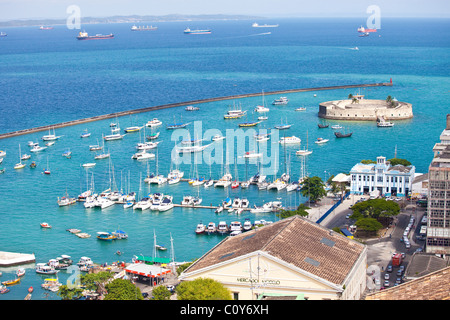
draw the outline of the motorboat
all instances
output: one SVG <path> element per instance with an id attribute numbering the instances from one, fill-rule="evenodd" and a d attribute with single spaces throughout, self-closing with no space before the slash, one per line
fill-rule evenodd
<path id="1" fill-rule="evenodd" d="M 153 118 L 153 119 L 147 122 L 146 125 L 148 127 L 156 127 L 162 125 L 162 122 L 156 118 Z"/>
<path id="2" fill-rule="evenodd" d="M 58 198 L 57 202 L 60 207 L 63 206 L 67 206 L 76 203 L 77 199 L 75 198 L 71 198 L 67 196 L 63 196 L 65 197 Z"/>
<path id="3" fill-rule="evenodd" d="M 287 97 L 281 97 L 277 99 L 275 99 L 272 103 L 272 105 L 285 105 L 287 104 L 289 100 L 288 101 Z"/>
<path id="4" fill-rule="evenodd" d="M 253 110 L 256 112 L 269 112 L 270 110 L 270 109 L 264 106 L 258 106 Z"/>
<path id="5" fill-rule="evenodd" d="M 172 209 L 174 206 L 173 201 L 173 197 L 168 195 L 166 195 L 162 200 L 159 206 L 158 207 L 158 211 L 166 211 Z"/>
<path id="6" fill-rule="evenodd" d="M 30 149 L 30 152 L 39 152 L 44 150 L 48 148 L 47 147 L 43 147 L 38 145 L 35 145 L 34 147 Z"/>
<path id="7" fill-rule="evenodd" d="M 149 140 L 153 140 L 158 138 L 160 134 L 160 132 L 155 132 L 157 133 L 152 133 L 149 135 L 147 135 L 146 139 Z"/>
<path id="8" fill-rule="evenodd" d="M 78 262 L 77 265 L 80 266 L 92 266 L 93 264 L 93 260 L 92 262 L 91 258 L 84 256 L 82 256 Z"/>
<path id="9" fill-rule="evenodd" d="M 215 233 L 217 230 L 216 226 L 214 222 L 210 222 L 207 227 L 206 230 L 206 231 L 208 234 L 213 233 Z"/>
<path id="10" fill-rule="evenodd" d="M 62 153 L 62 157 L 63 156 L 67 158 L 71 158 L 71 156 L 72 152 L 70 150 L 66 150 L 66 151 Z"/>
<path id="11" fill-rule="evenodd" d="M 214 187 L 223 187 L 225 188 L 231 185 L 232 181 L 231 183 L 232 175 L 228 173 L 227 173 L 214 184 Z"/>
<path id="12" fill-rule="evenodd" d="M 254 151 L 250 151 L 246 152 L 243 156 L 245 158 L 258 158 L 263 156 L 263 154 L 262 153 L 258 153 Z"/>
<path id="13" fill-rule="evenodd" d="M 205 188 L 207 188 L 213 185 L 214 184 L 214 180 L 212 179 L 210 179 L 206 181 L 204 185 Z"/>
<path id="14" fill-rule="evenodd" d="M 146 150 L 142 150 L 144 151 L 133 154 L 131 158 L 137 160 L 146 160 L 155 158 L 155 154 L 151 153 L 147 153 Z"/>
<path id="15" fill-rule="evenodd" d="M 245 182 L 241 182 L 240 186 L 242 187 L 240 188 L 248 188 L 250 184 L 250 182 L 248 181 L 243 181 Z"/>
<path id="16" fill-rule="evenodd" d="M 27 160 L 31 158 L 31 155 L 27 154 L 24 154 L 21 158 L 21 160 Z"/>
<path id="17" fill-rule="evenodd" d="M 53 141 L 58 139 L 62 136 L 57 136 L 56 137 L 55 132 L 53 128 L 53 134 L 52 134 L 49 129 L 49 133 L 48 135 L 44 135 L 42 138 L 43 141 Z"/>
<path id="18" fill-rule="evenodd" d="M 229 231 L 231 232 L 236 231 L 242 231 L 242 225 L 240 221 L 234 221 L 230 223 Z"/>
<path id="19" fill-rule="evenodd" d="M 232 202 L 231 198 L 227 197 L 226 199 L 222 201 L 222 207 L 225 208 L 226 208 L 232 204 Z"/>
<path id="20" fill-rule="evenodd" d="M 206 230 L 206 226 L 201 222 L 198 224 L 197 225 L 195 232 L 197 234 L 201 234 L 205 232 Z"/>
<path id="21" fill-rule="evenodd" d="M 201 109 L 199 107 L 195 107 L 191 105 L 192 106 L 187 106 L 185 109 L 185 111 L 197 111 Z"/>
<path id="22" fill-rule="evenodd" d="M 46 222 L 42 222 L 41 224 L 40 222 L 40 226 L 43 228 L 52 228 L 52 226 Z"/>
<path id="23" fill-rule="evenodd" d="M 55 268 L 48 265 L 44 263 L 37 263 L 35 269 L 36 273 L 41 274 L 55 274 L 59 272 L 60 271 L 55 269 Z"/>
<path id="24" fill-rule="evenodd" d="M 152 198 L 148 197 L 145 197 L 133 205 L 133 210 L 142 210 L 142 211 L 150 208 L 152 204 Z"/>
<path id="25" fill-rule="evenodd" d="M 216 135 L 214 135 L 212 139 L 212 141 L 219 141 L 224 139 L 227 138 L 219 134 Z"/>
<path id="26" fill-rule="evenodd" d="M 113 134 L 103 136 L 103 139 L 106 141 L 118 140 L 123 139 L 124 135 L 123 135 L 119 133 L 111 133 Z"/>
<path id="27" fill-rule="evenodd" d="M 181 177 L 180 176 L 176 176 L 174 177 L 168 178 L 168 184 L 170 185 L 178 183 L 181 181 Z"/>
<path id="28" fill-rule="evenodd" d="M 259 115 L 258 120 L 263 121 L 264 120 L 268 120 L 268 116 L 260 116 Z"/>
<path id="29" fill-rule="evenodd" d="M 151 141 L 143 143 L 138 143 L 136 147 L 137 150 L 147 150 L 156 148 L 160 142 L 149 142 Z"/>
<path id="30" fill-rule="evenodd" d="M 242 227 L 243 231 L 247 231 L 251 230 L 253 226 L 249 218 L 246 218 L 244 223 Z"/>
<path id="31" fill-rule="evenodd" d="M 377 122 L 377 127 L 393 127 L 394 125 L 394 123 L 385 121 L 379 121 L 381 122 Z"/>
<path id="32" fill-rule="evenodd" d="M 216 208 L 215 213 L 217 214 L 222 212 L 223 210 L 223 208 L 224 207 L 220 206 Z"/>
<path id="33" fill-rule="evenodd" d="M 100 209 L 105 209 L 115 204 L 115 202 L 106 197 L 98 197 L 97 200 L 96 206 L 102 208 Z"/>
<path id="34" fill-rule="evenodd" d="M 299 183 L 297 182 L 293 182 L 289 184 L 286 187 L 286 191 L 288 192 L 296 190 L 299 186 Z"/>
<path id="35" fill-rule="evenodd" d="M 135 126 L 132 126 L 128 127 L 125 129 L 124 130 L 125 133 L 131 133 L 140 131 L 142 128 L 143 127 Z"/>
<path id="36" fill-rule="evenodd" d="M 177 177 L 182 178 L 184 176 L 184 172 L 177 169 L 173 170 L 169 173 L 167 178 L 170 179 Z"/>
<path id="37" fill-rule="evenodd" d="M 280 141 L 278 142 L 281 144 L 297 144 L 301 143 L 301 139 L 299 137 L 293 136 L 289 136 L 291 137 L 281 137 Z"/>
<path id="38" fill-rule="evenodd" d="M 242 198 L 241 201 L 241 208 L 248 208 L 249 204 L 249 202 L 247 198 Z"/>
<path id="39" fill-rule="evenodd" d="M 93 167 L 97 164 L 95 163 L 85 163 L 81 165 L 86 168 Z"/>
<path id="40" fill-rule="evenodd" d="M 87 129 L 80 135 L 80 138 L 86 138 L 91 136 L 91 133 L 88 132 Z"/>
<path id="41" fill-rule="evenodd" d="M 262 182 L 258 182 L 257 185 L 258 189 L 261 190 L 267 190 L 267 189 L 270 184 L 269 182 L 265 181 L 260 181 Z"/>
<path id="42" fill-rule="evenodd" d="M 304 107 L 298 107 L 300 108 L 296 108 L 295 111 L 306 111 L 306 108 Z"/>
<path id="43" fill-rule="evenodd" d="M 117 238 L 117 237 L 109 232 L 97 232 L 97 239 L 105 241 L 109 241 L 116 240 Z"/>
<path id="44" fill-rule="evenodd" d="M 154 193 L 152 196 L 152 203 L 150 207 L 151 210 L 159 210 L 159 207 L 162 202 L 162 201 L 164 198 L 165 197 L 163 193 Z"/>
<path id="45" fill-rule="evenodd" d="M 222 234 L 228 232 L 229 230 L 228 226 L 225 221 L 220 221 L 217 227 L 217 232 L 222 233 Z"/>
<path id="46" fill-rule="evenodd" d="M 232 206 L 232 208 L 237 208 L 241 207 L 242 203 L 242 200 L 240 198 L 236 197 L 233 201 Z"/>
<path id="47" fill-rule="evenodd" d="M 255 138 L 257 142 L 262 142 L 266 141 L 270 139 L 270 134 L 257 134 L 259 135 L 255 135 Z"/>
<path id="48" fill-rule="evenodd" d="M 193 198 L 195 197 L 191 196 L 184 196 L 182 201 L 181 204 L 184 205 L 192 205 L 193 203 Z"/>
<path id="49" fill-rule="evenodd" d="M 313 153 L 313 151 L 311 150 L 305 149 L 301 149 L 296 151 L 296 155 L 303 156 L 309 155 Z"/>
<path id="50" fill-rule="evenodd" d="M 192 200 L 192 204 L 193 206 L 200 205 L 202 202 L 202 198 L 198 197 L 194 197 Z"/>
<path id="51" fill-rule="evenodd" d="M 317 144 L 323 144 L 329 141 L 329 139 L 325 139 L 320 137 L 314 142 Z"/>

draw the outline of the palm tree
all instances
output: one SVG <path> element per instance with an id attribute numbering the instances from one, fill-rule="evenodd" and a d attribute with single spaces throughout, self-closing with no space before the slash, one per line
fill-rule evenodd
<path id="1" fill-rule="evenodd" d="M 348 96 L 348 99 L 352 99 L 353 97 L 352 93 L 351 95 L 350 93 Z"/>

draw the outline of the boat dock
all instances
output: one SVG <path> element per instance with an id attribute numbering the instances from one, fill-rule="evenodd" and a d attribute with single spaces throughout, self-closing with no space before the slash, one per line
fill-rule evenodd
<path id="1" fill-rule="evenodd" d="M 1 139 L 43 131 L 86 123 L 101 120 L 126 116 L 134 114 L 160 110 L 164 109 L 210 102 L 237 99 L 246 98 L 250 97 L 261 96 L 262 93 L 252 93 L 248 94 L 244 94 L 236 95 L 195 100 L 184 102 L 174 103 L 156 106 L 136 109 L 118 112 L 81 119 L 68 121 L 56 124 L 47 125 L 28 129 L 19 130 L 7 133 L 0 134 L 0 139 Z M 264 93 L 266 95 L 271 95 L 291 93 L 317 91 L 343 89 L 371 87 L 388 86 L 393 86 L 392 82 L 387 82 L 385 83 L 359 84 L 349 85 L 332 86 L 311 88 L 305 88 L 281 90 Z"/>

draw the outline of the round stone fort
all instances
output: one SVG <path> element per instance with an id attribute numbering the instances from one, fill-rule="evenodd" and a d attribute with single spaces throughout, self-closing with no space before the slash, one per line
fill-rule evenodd
<path id="1" fill-rule="evenodd" d="M 395 100 L 397 99 L 381 100 L 364 99 L 364 95 L 356 95 L 348 99 L 323 102 L 319 104 L 319 111 L 318 116 L 321 118 L 339 120 L 375 121 L 380 119 L 389 120 L 401 120 L 413 118 L 412 104 Z"/>

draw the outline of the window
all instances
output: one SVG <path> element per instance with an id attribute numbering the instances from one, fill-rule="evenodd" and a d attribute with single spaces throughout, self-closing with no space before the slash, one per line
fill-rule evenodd
<path id="1" fill-rule="evenodd" d="M 235 300 L 239 300 L 239 292 L 233 292 L 233 299 Z"/>

